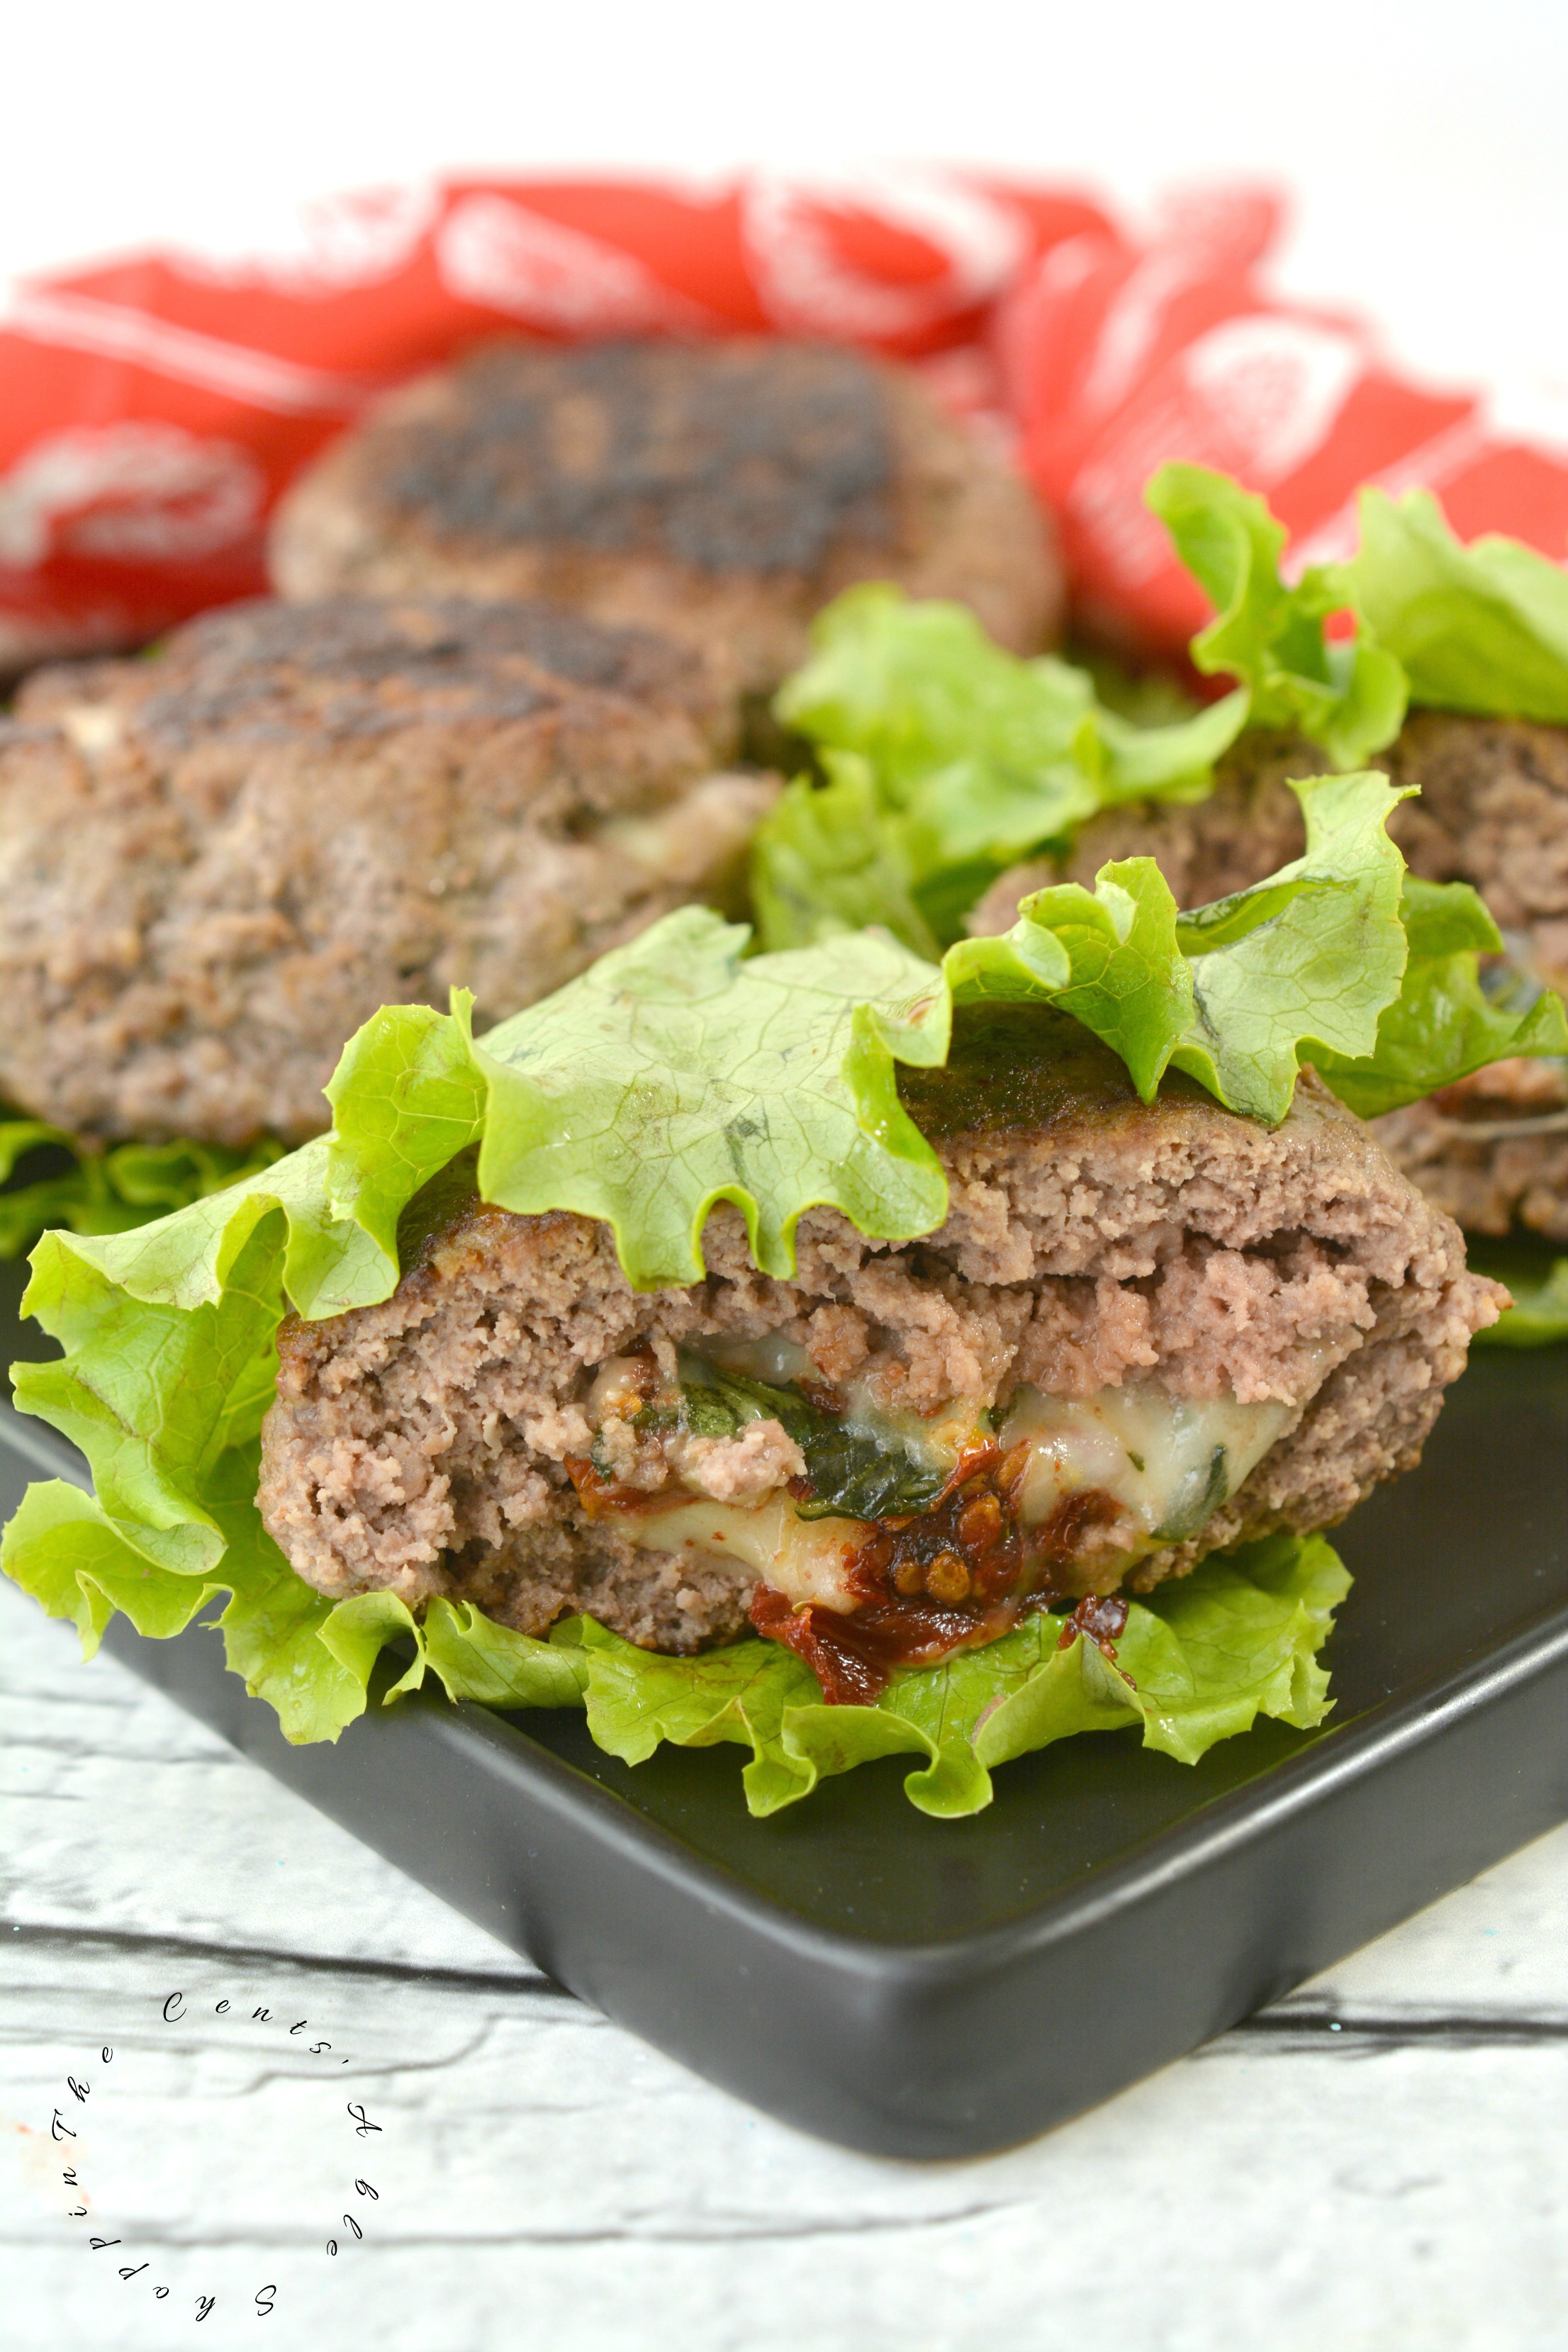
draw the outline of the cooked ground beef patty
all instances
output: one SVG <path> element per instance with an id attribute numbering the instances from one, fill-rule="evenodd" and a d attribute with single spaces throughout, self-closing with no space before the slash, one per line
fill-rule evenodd
<path id="1" fill-rule="evenodd" d="M 1480 892 L 1515 956 L 1539 982 L 1568 992 L 1568 729 L 1424 710 L 1413 713 L 1394 743 L 1371 762 L 1421 793 L 1394 811 L 1387 826 L 1416 875 L 1434 881 L 1467 880 Z M 1009 929 L 1022 895 L 1063 877 L 1088 884 L 1107 859 L 1154 855 L 1182 906 L 1196 906 L 1253 884 L 1303 852 L 1300 809 L 1286 781 L 1323 772 L 1321 749 L 1301 739 L 1252 730 L 1223 761 L 1212 798 L 1187 807 L 1134 807 L 1110 813 L 1084 828 L 1063 867 L 1040 860 L 1004 875 L 970 918 L 978 934 Z M 1380 1137 L 1395 1160 L 1441 1208 L 1477 1233 L 1505 1234 L 1514 1223 L 1568 1244 L 1568 1068 L 1559 1063 L 1508 1062 L 1376 1123 Z"/>
<path id="2" fill-rule="evenodd" d="M 273 526 L 272 572 L 281 593 L 303 599 L 338 592 L 548 596 L 602 620 L 674 631 L 716 659 L 745 691 L 767 692 L 805 656 L 808 619 L 839 590 L 864 578 L 893 578 L 917 594 L 963 600 L 1004 645 L 1032 653 L 1056 635 L 1062 587 L 1046 523 L 1030 492 L 1001 455 L 952 421 L 910 373 L 840 350 L 786 341 L 740 339 L 706 343 L 634 341 L 555 348 L 521 341 L 491 344 L 392 397 L 367 425 L 347 436 L 289 491 Z"/>
<path id="3" fill-rule="evenodd" d="M 329 1321 L 285 1324 L 276 1398 L 265 1426 L 259 1507 L 300 1577 L 330 1596 L 388 1587 L 414 1604 L 447 1593 L 530 1633 L 580 1610 L 647 1646 L 688 1653 L 783 1611 L 792 1628 L 875 1622 L 886 1654 L 924 1658 L 998 1630 L 1028 1597 L 1145 1590 L 1254 1532 L 1331 1526 L 1379 1480 L 1412 1466 L 1475 1329 L 1495 1318 L 1498 1286 L 1467 1272 L 1461 1237 L 1309 1075 L 1278 1131 L 1234 1117 L 1180 1075 L 1145 1108 L 1115 1056 L 1059 1015 L 996 1012 L 963 1017 L 948 1069 L 899 1074 L 905 1102 L 939 1150 L 952 1183 L 950 1215 L 939 1233 L 902 1247 L 867 1240 L 832 1211 L 802 1219 L 796 1279 L 768 1280 L 751 1267 L 739 1213 L 718 1209 L 705 1232 L 706 1282 L 644 1296 L 628 1288 L 605 1226 L 566 1213 L 522 1217 L 479 1202 L 461 1161 L 411 1204 L 401 1239 L 404 1276 L 390 1300 Z M 922 1496 L 849 1516 L 833 1485 L 858 1445 L 859 1468 L 927 1479 Z M 740 1415 L 710 1412 L 727 1378 Z"/>
<path id="4" fill-rule="evenodd" d="M 765 777 L 721 772 L 735 741 L 732 711 L 690 651 L 646 633 L 608 629 L 548 605 L 342 600 L 307 608 L 266 602 L 223 610 L 178 631 L 154 658 L 61 667 L 34 676 L 0 734 L 0 1091 L 28 1110 L 89 1137 L 306 1138 L 328 1122 L 321 1090 L 346 1037 L 382 1003 L 446 1000 L 454 982 L 474 989 L 482 1018 L 498 1018 L 555 987 L 675 905 L 728 889 L 776 785 Z"/>

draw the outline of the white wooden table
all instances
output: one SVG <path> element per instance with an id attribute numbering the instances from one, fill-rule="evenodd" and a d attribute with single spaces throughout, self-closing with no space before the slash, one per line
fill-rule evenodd
<path id="1" fill-rule="evenodd" d="M 1568 2325 L 1568 1829 L 1556 1833 L 1200 2053 L 1036 2144 L 993 2159 L 921 2168 L 873 2160 L 818 2145 L 754 2115 L 586 2011 L 107 1659 L 83 1668 L 72 1637 L 8 1590 L 0 1593 L 5 1764 L 4 2341 L 8 2352 L 132 2352 L 194 2340 L 409 2352 L 1561 2352 Z"/>

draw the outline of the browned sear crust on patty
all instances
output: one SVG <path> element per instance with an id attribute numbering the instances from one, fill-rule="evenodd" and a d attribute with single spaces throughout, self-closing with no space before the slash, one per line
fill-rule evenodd
<path id="1" fill-rule="evenodd" d="M 531 1633 L 580 1609 L 645 1645 L 686 1652 L 740 1631 L 757 1570 L 710 1554 L 636 1547 L 574 1468 L 588 1452 L 595 1374 L 616 1361 L 674 1367 L 677 1349 L 784 1337 L 804 1349 L 825 1384 L 863 1383 L 885 1410 L 931 1414 L 953 1397 L 1002 1407 L 1022 1382 L 1057 1397 L 1089 1399 L 1131 1380 L 1183 1398 L 1271 1401 L 1281 1433 L 1199 1533 L 1142 1555 L 1131 1581 L 1142 1590 L 1250 1533 L 1333 1525 L 1379 1480 L 1412 1466 L 1475 1328 L 1495 1318 L 1498 1287 L 1467 1272 L 1460 1235 L 1393 1167 L 1366 1130 L 1307 1076 L 1289 1119 L 1273 1133 L 1229 1114 L 1180 1076 L 1146 1108 L 1116 1058 L 1076 1025 L 1037 1013 L 965 1017 L 946 1072 L 900 1072 L 906 1102 L 937 1146 L 951 1181 L 950 1215 L 940 1232 L 906 1246 L 868 1241 L 832 1211 L 802 1219 L 794 1281 L 766 1279 L 752 1269 L 738 1213 L 716 1211 L 703 1239 L 709 1278 L 694 1287 L 638 1296 L 625 1282 L 606 1227 L 572 1214 L 521 1217 L 479 1203 L 461 1163 L 413 1204 L 402 1237 L 404 1276 L 391 1299 L 330 1321 L 285 1325 L 277 1396 L 265 1426 L 260 1505 L 267 1526 L 303 1579 L 331 1596 L 387 1587 L 414 1603 L 447 1593 Z M 1088 1511 L 1051 1563 L 1058 1590 L 1108 1590 L 1122 1578 Z M 622 1422 L 613 1475 L 635 1485 L 658 1448 Z"/>
<path id="2" fill-rule="evenodd" d="M 746 691 L 766 692 L 805 656 L 809 617 L 844 587 L 868 577 L 898 580 L 914 594 L 964 601 L 1002 643 L 1028 653 L 1053 640 L 1060 620 L 1061 583 L 1047 524 L 1031 493 L 1003 457 L 946 416 L 912 373 L 835 348 L 781 341 L 733 339 L 707 343 L 647 341 L 559 347 L 498 341 L 396 394 L 302 477 L 284 500 L 273 527 L 272 573 L 282 593 L 302 599 L 337 592 L 548 596 L 605 620 L 667 629 L 697 645 Z"/>
<path id="3" fill-rule="evenodd" d="M 1416 876 L 1434 881 L 1466 880 L 1479 890 L 1510 944 L 1542 983 L 1568 992 L 1568 729 L 1419 709 L 1411 715 L 1396 741 L 1370 762 L 1420 793 L 1394 811 L 1387 826 Z M 1003 876 L 972 913 L 970 929 L 980 935 L 1009 929 L 1022 897 L 1047 882 L 1070 877 L 1089 885 L 1106 860 L 1153 855 L 1183 907 L 1199 906 L 1256 883 L 1303 852 L 1301 813 L 1287 780 L 1321 773 L 1327 763 L 1320 747 L 1295 737 L 1252 730 L 1221 761 L 1211 798 L 1189 806 L 1141 805 L 1110 813 L 1084 827 L 1065 862 L 1033 861 Z M 1476 1233 L 1504 1234 L 1514 1223 L 1568 1244 L 1568 1071 L 1560 1064 L 1508 1064 L 1377 1122 L 1385 1148 L 1438 1205 Z"/>
<path id="4" fill-rule="evenodd" d="M 321 1090 L 350 1033 L 383 1003 L 445 1003 L 453 983 L 475 990 L 481 1021 L 500 1018 L 560 984 L 673 906 L 732 889 L 751 835 L 777 789 L 769 778 L 722 772 L 736 740 L 732 707 L 689 649 L 645 632 L 611 629 L 546 604 L 335 599 L 310 608 L 267 602 L 226 609 L 179 630 L 153 658 L 56 667 L 29 679 L 0 739 L 0 1091 L 33 1113 L 89 1137 L 303 1139 L 328 1123 Z"/>

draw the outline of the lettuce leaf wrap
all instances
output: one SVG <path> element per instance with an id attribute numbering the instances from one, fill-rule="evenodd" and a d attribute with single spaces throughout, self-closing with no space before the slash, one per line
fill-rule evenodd
<path id="1" fill-rule="evenodd" d="M 0 1260 L 18 1256 L 45 1229 L 61 1225 L 79 1234 L 107 1234 L 129 1230 L 211 1193 L 282 1157 L 285 1146 L 266 1139 L 247 1151 L 188 1139 L 156 1145 L 126 1143 L 98 1153 L 84 1150 L 74 1138 L 41 1120 L 0 1118 Z"/>
<path id="2" fill-rule="evenodd" d="M 1344 1574 L 1320 1538 L 1254 1546 L 1131 1608 L 1115 1661 L 1048 1615 L 937 1666 L 900 1671 L 874 1707 L 825 1707 L 806 1667 L 763 1642 L 683 1661 L 637 1651 L 582 1619 L 532 1641 L 445 1600 L 415 1615 L 386 1591 L 330 1602 L 299 1579 L 262 1528 L 255 1504 L 258 1431 L 275 1385 L 277 1333 L 287 1307 L 313 1320 L 386 1298 L 398 1283 L 397 1218 L 424 1182 L 476 1143 L 482 1197 L 521 1213 L 566 1208 L 606 1223 L 632 1285 L 645 1290 L 700 1280 L 702 1223 L 719 1200 L 741 1209 L 759 1268 L 787 1276 L 800 1214 L 828 1202 L 870 1236 L 912 1238 L 942 1223 L 948 1192 L 940 1162 L 899 1099 L 895 1066 L 944 1061 L 954 1004 L 999 999 L 1066 1010 L 1116 1049 L 1147 1100 L 1173 1062 L 1239 1113 L 1282 1117 L 1300 1059 L 1343 1055 L 1368 1085 L 1409 969 L 1400 861 L 1383 827 L 1394 793 L 1371 773 L 1302 785 L 1309 854 L 1256 890 L 1181 919 L 1152 860 L 1123 861 L 1088 891 L 1041 893 L 1007 940 L 966 943 L 936 965 L 881 933 L 846 934 L 812 950 L 745 958 L 746 930 L 700 908 L 676 912 L 565 988 L 476 1040 L 463 997 L 446 1016 L 419 1005 L 383 1009 L 350 1043 L 332 1081 L 332 1133 L 138 1232 L 43 1237 L 25 1305 L 65 1348 L 60 1360 L 16 1367 L 16 1402 L 77 1443 L 93 1467 L 93 1496 L 56 1481 L 31 1488 L 0 1549 L 5 1570 L 94 1646 L 115 1607 L 149 1635 L 175 1633 L 219 1598 L 229 1661 L 298 1739 L 331 1738 L 364 1709 L 371 1672 L 389 1641 L 405 1644 L 399 1691 L 433 1674 L 448 1693 L 497 1705 L 586 1705 L 595 1738 L 630 1757 L 664 1739 L 750 1744 L 748 1801 L 767 1811 L 867 1755 L 920 1756 L 910 1794 L 931 1811 L 965 1811 L 986 1801 L 993 1765 L 1074 1729 L 1140 1723 L 1146 1743 L 1191 1757 L 1265 1711 L 1307 1727 L 1327 1704 L 1314 1657 Z M 1425 1049 L 1448 1076 L 1474 1045 L 1464 1017 L 1445 1025 L 1424 996 Z"/>
<path id="3" fill-rule="evenodd" d="M 1338 576 L 1325 567 L 1308 568 L 1292 586 L 1280 574 L 1287 533 L 1263 500 L 1224 475 L 1190 464 L 1169 464 L 1153 475 L 1145 501 L 1165 524 L 1177 553 L 1215 607 L 1215 617 L 1191 640 L 1191 658 L 1201 672 L 1236 677 L 1248 688 L 1251 724 L 1294 730 L 1322 745 L 1334 768 L 1357 769 L 1396 736 L 1405 716 L 1410 684 L 1396 655 L 1363 635 L 1348 643 L 1330 640 L 1324 621 L 1346 601 Z"/>
<path id="4" fill-rule="evenodd" d="M 1536 550 L 1497 534 L 1464 545 L 1456 538 L 1431 492 L 1413 489 L 1397 500 L 1370 486 L 1359 495 L 1360 545 L 1354 557 L 1332 574 L 1332 591 L 1355 614 L 1364 644 L 1401 665 L 1415 703 L 1485 716 L 1509 716 L 1557 725 L 1568 724 L 1568 572 Z"/>
<path id="5" fill-rule="evenodd" d="M 961 916 L 1004 867 L 1047 843 L 1061 842 L 1098 809 L 1148 796 L 1196 798 L 1211 788 L 1214 764 L 1246 722 L 1247 691 L 1163 724 L 1139 725 L 1105 705 L 1089 671 L 1048 656 L 1022 660 L 993 643 L 969 611 L 952 604 L 912 601 L 899 589 L 874 583 L 847 590 L 813 623 L 813 655 L 775 698 L 777 718 L 816 748 L 822 779 L 797 778 L 763 824 L 752 853 L 752 890 L 763 943 L 773 950 L 806 944 L 843 929 L 882 922 L 919 953 L 932 955 L 962 931 Z"/>

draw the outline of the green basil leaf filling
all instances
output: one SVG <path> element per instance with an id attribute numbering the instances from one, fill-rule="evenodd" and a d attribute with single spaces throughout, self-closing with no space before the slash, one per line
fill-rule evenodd
<path id="1" fill-rule="evenodd" d="M 795 1506 L 801 1518 L 839 1516 L 867 1520 L 920 1512 L 935 1501 L 947 1483 L 947 1468 L 925 1460 L 909 1447 L 853 1424 L 814 1403 L 794 1384 L 777 1386 L 728 1373 L 700 1360 L 687 1357 L 682 1363 L 681 1418 L 691 1434 L 723 1438 L 736 1435 L 749 1421 L 776 1419 L 804 1455 L 815 1495 Z"/>

